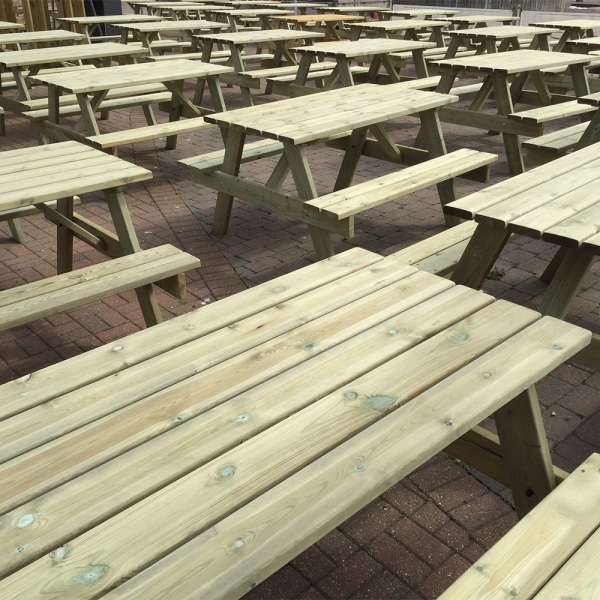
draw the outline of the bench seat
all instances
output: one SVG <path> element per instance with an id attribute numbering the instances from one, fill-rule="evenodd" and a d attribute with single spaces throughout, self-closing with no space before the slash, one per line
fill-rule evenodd
<path id="1" fill-rule="evenodd" d="M 163 245 L 158 247 L 98 263 L 82 268 L 5 290 L 0 292 L 0 330 L 4 330 L 116 294 L 170 278 L 175 278 L 170 284 L 170 289 L 178 291 L 178 296 L 185 296 L 185 271 L 201 266 L 199 259 L 170 245 Z"/>
<path id="2" fill-rule="evenodd" d="M 568 117 L 587 115 L 596 111 L 596 107 L 581 103 L 575 100 L 549 105 L 512 113 L 507 116 L 511 119 L 532 124 L 542 124 Z"/>
<path id="3" fill-rule="evenodd" d="M 196 132 L 208 128 L 214 128 L 215 125 L 207 123 L 202 116 L 196 118 L 184 119 L 176 121 L 161 123 L 126 130 L 107 133 L 87 137 L 86 141 L 96 148 L 106 151 L 112 151 L 121 146 L 163 137 L 175 136 L 180 134 Z"/>
<path id="4" fill-rule="evenodd" d="M 588 123 L 584 122 L 537 137 L 522 141 L 522 146 L 527 149 L 527 153 L 526 158 L 528 167 L 534 167 L 556 159 L 565 154 L 570 150 L 574 149 L 588 125 Z"/>
<path id="5" fill-rule="evenodd" d="M 378 206 L 388 201 L 395 200 L 425 188 L 477 169 L 489 169 L 490 165 L 497 160 L 497 155 L 468 149 L 461 149 L 400 170 L 311 200 L 305 201 L 304 205 L 307 221 L 329 231 L 340 233 L 341 229 L 346 237 L 352 237 L 354 233 L 354 216 L 364 211 Z"/>
<path id="6" fill-rule="evenodd" d="M 138 106 L 145 106 L 171 100 L 171 92 L 154 92 L 152 93 L 144 93 L 140 95 L 135 95 L 119 96 L 105 99 L 98 108 L 98 112 L 105 110 L 124 108 L 128 108 Z M 23 113 L 25 117 L 34 122 L 48 119 L 49 113 L 48 108 L 39 108 L 41 109 L 28 110 Z M 61 108 L 61 116 L 70 116 L 79 115 L 81 112 L 78 104 L 68 104 Z"/>
<path id="7" fill-rule="evenodd" d="M 542 600 L 554 600 L 560 598 L 596 598 L 598 587 L 598 570 L 600 542 L 600 454 L 594 453 L 505 535 L 441 595 L 438 600 L 463 600 L 469 598 L 504 599 L 508 597 Z"/>

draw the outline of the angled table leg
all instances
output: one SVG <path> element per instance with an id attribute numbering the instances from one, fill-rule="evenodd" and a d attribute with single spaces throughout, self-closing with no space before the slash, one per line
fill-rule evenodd
<path id="1" fill-rule="evenodd" d="M 532 385 L 530 388 L 505 405 L 494 414 L 504 460 L 511 480 L 510 485 L 517 514 L 520 518 L 524 516 L 555 488 L 556 482 L 540 407 L 535 389 Z"/>
<path id="2" fill-rule="evenodd" d="M 244 143 L 246 137 L 245 132 L 237 128 L 232 128 L 227 131 L 225 145 L 225 152 L 222 170 L 226 173 L 237 176 L 239 172 Z M 231 213 L 233 201 L 233 196 L 224 192 L 218 192 L 212 230 L 213 232 L 224 235 L 227 231 Z"/>

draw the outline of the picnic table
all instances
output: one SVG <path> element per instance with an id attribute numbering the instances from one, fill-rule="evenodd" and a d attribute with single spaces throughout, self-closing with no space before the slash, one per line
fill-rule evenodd
<path id="1" fill-rule="evenodd" d="M 11 72 L 16 88 L 14 95 L 0 95 L 0 105 L 9 110 L 19 113 L 28 110 L 33 106 L 30 88 L 33 76 L 40 74 L 47 67 L 54 67 L 58 65 L 65 67 L 72 66 L 76 72 L 89 63 L 101 67 L 108 67 L 115 59 L 133 62 L 139 57 L 148 54 L 147 49 L 137 46 L 108 42 L 100 44 L 79 44 L 68 46 L 59 46 L 51 48 L 40 48 L 0 52 L 0 65 Z M 2 70 L 0 70 L 0 82 L 2 75 Z"/>
<path id="2" fill-rule="evenodd" d="M 0 33 L 0 51 L 12 50 L 22 50 L 24 46 L 40 44 L 49 45 L 61 45 L 66 42 L 71 43 L 85 41 L 87 36 L 75 32 L 71 32 L 63 30 L 50 30 L 46 31 L 22 31 L 10 33 Z"/>
<path id="3" fill-rule="evenodd" d="M 439 17 L 450 17 L 456 14 L 457 11 L 452 9 L 438 8 L 428 8 L 428 7 L 413 9 L 406 9 L 401 6 L 397 7 L 395 6 L 393 10 L 393 16 L 398 16 L 407 19 L 417 18 L 430 19 L 435 19 Z"/>
<path id="4" fill-rule="evenodd" d="M 50 139 L 60 139 L 64 136 L 101 144 L 102 138 L 96 117 L 108 93 L 124 89 L 132 92 L 130 106 L 143 106 L 151 133 L 155 133 L 155 137 L 167 136 L 167 148 L 175 148 L 177 132 L 181 131 L 177 123 L 181 117 L 201 117 L 208 112 L 226 110 L 219 82 L 220 74 L 232 72 L 229 67 L 182 59 L 176 59 L 161 63 L 147 63 L 118 66 L 90 71 L 66 72 L 33 76 L 34 81 L 48 86 L 48 113 L 27 113 L 39 131 Z M 169 114 L 169 122 L 172 126 L 172 131 L 163 127 L 158 127 L 144 93 L 135 97 L 136 87 L 157 85 L 165 86 L 167 93 L 167 98 L 160 97 L 159 101 L 165 102 L 165 109 Z M 60 97 L 63 93 L 76 95 L 79 118 L 72 126 L 61 124 L 61 116 L 73 113 L 72 109 L 60 103 Z M 193 101 L 185 95 L 184 82 L 191 78 L 197 86 Z M 205 83 L 208 87 L 212 102 L 212 108 L 201 106 L 201 92 Z M 127 140 L 135 141 L 136 129 L 128 130 Z M 140 128 L 144 139 L 150 139 L 145 134 L 144 128 Z M 199 126 L 204 128 L 204 122 L 200 120 Z M 190 124 L 183 123 L 184 128 Z"/>
<path id="5" fill-rule="evenodd" d="M 416 41 L 422 41 L 423 36 L 428 36 L 428 41 L 435 42 L 436 46 L 444 47 L 445 43 L 443 35 L 443 30 L 447 27 L 447 23 L 442 21 L 419 19 L 405 19 L 401 20 L 380 21 L 376 22 L 372 21 L 366 22 L 349 24 L 351 32 L 351 39 L 356 40 L 362 36 L 373 37 L 397 37 L 401 36 L 404 39 Z"/>
<path id="6" fill-rule="evenodd" d="M 139 42 L 147 49 L 150 56 L 154 55 L 153 49 L 164 50 L 172 50 L 179 44 L 179 40 L 163 39 L 162 36 L 169 36 L 178 38 L 191 48 L 192 44 L 192 36 L 198 34 L 215 30 L 220 31 L 227 28 L 227 24 L 201 19 L 189 19 L 178 21 L 159 21 L 147 23 L 115 23 L 114 26 L 121 31 L 121 43 L 126 44 L 130 41 Z"/>
<path id="7" fill-rule="evenodd" d="M 452 16 L 442 17 L 456 29 L 477 28 L 489 26 L 490 23 L 499 23 L 502 25 L 513 25 L 518 24 L 520 17 L 511 15 L 503 15 L 487 13 L 482 14 L 456 14 Z"/>
<path id="8" fill-rule="evenodd" d="M 90 599 L 108 594 L 113 598 L 239 598 L 321 537 L 486 418 L 494 414 L 517 503 L 532 507 L 556 486 L 534 385 L 590 341 L 588 331 L 407 266 L 402 260 L 357 249 L 317 263 L 1 386 L 0 423 L 3 535 L 0 541 L 0 596 L 5 600 L 42 598 L 51 590 L 56 596 Z"/>
<path id="9" fill-rule="evenodd" d="M 147 22 L 158 21 L 163 18 L 159 16 L 139 14 L 133 13 L 134 14 L 69 17 L 54 17 L 61 29 L 76 30 L 85 35 L 90 42 L 94 40 L 98 41 L 104 38 L 111 38 L 106 33 L 106 28 L 114 23 Z M 94 35 L 98 29 L 101 35 Z"/>
<path id="10" fill-rule="evenodd" d="M 333 13 L 328 14 L 312 15 L 295 15 L 272 17 L 277 27 L 291 27 L 301 31 L 316 31 L 324 33 L 324 41 L 342 40 L 344 36 L 343 31 L 345 24 L 364 20 L 364 16 Z"/>
<path id="11" fill-rule="evenodd" d="M 335 67 L 323 82 L 323 89 L 331 89 L 337 81 L 343 86 L 350 86 L 355 84 L 353 73 L 353 65 L 355 61 L 370 63 L 366 76 L 366 81 L 370 83 L 377 83 L 380 70 L 384 68 L 387 75 L 387 80 L 391 82 L 397 82 L 401 80 L 396 64 L 391 54 L 402 52 L 411 53 L 418 77 L 427 77 L 428 73 L 425 59 L 423 55 L 424 50 L 436 46 L 428 42 L 380 38 L 365 38 L 355 41 L 345 41 L 325 42 L 293 49 L 301 58 L 298 71 L 293 86 L 305 86 L 312 64 L 333 59 L 335 63 Z"/>
<path id="12" fill-rule="evenodd" d="M 346 14 L 352 14 L 361 15 L 366 18 L 374 18 L 374 15 L 377 15 L 376 20 L 391 20 L 391 18 L 394 14 L 391 9 L 382 8 L 381 6 L 356 5 L 354 6 L 323 6 L 316 9 L 317 14 L 339 13 L 341 9 Z"/>
<path id="13" fill-rule="evenodd" d="M 139 252 L 140 247 L 121 187 L 127 184 L 152 179 L 152 172 L 73 141 L 61 143 L 0 152 L 0 211 L 5 215 L 12 212 L 17 218 L 23 210 L 34 207 L 40 210 L 48 220 L 56 224 L 57 237 L 56 260 L 58 273 L 66 273 L 73 269 L 73 238 L 78 238 L 100 251 L 113 257 Z M 90 192 L 102 192 L 113 222 L 115 234 L 74 211 L 74 197 Z M 162 320 L 156 299 L 150 286 L 138 289 L 138 298 L 148 321 L 156 323 Z M 23 237 L 17 221 L 13 221 L 13 232 Z"/>
<path id="14" fill-rule="evenodd" d="M 558 245 L 561 250 L 542 276 L 545 281 L 551 280 L 540 307 L 542 313 L 564 318 L 571 302 L 581 289 L 583 279 L 591 265 L 600 253 L 600 221 L 599 216 L 600 158 L 597 144 L 587 147 L 446 205 L 443 210 L 454 216 L 476 220 L 477 227 L 465 251 L 452 274 L 453 281 L 476 288 L 480 287 L 512 234 L 523 235 Z M 600 368 L 598 344 L 600 337 L 596 334 L 589 352 L 580 360 L 596 369 Z"/>
<path id="15" fill-rule="evenodd" d="M 250 90 L 259 87 L 261 79 L 289 72 L 289 66 L 295 74 L 297 63 L 294 54 L 290 52 L 290 46 L 300 43 L 311 44 L 314 39 L 324 39 L 324 34 L 313 31 L 292 31 L 284 29 L 270 29 L 266 30 L 203 34 L 193 37 L 202 48 L 202 61 L 210 62 L 222 52 L 221 48 L 224 44 L 230 52 L 226 63 L 234 69 L 234 74 L 225 75 L 222 80 L 226 83 L 240 86 L 243 101 L 246 106 L 252 106 L 253 102 Z M 247 64 L 250 59 L 261 63 L 258 69 L 248 69 Z M 262 47 L 265 43 L 275 47 L 272 53 L 262 53 Z M 247 46 L 255 46 L 259 49 L 256 54 L 246 53 Z"/>
<path id="16" fill-rule="evenodd" d="M 559 30 L 555 28 L 545 28 L 529 26 L 511 25 L 504 25 L 500 26 L 450 30 L 445 33 L 451 39 L 444 58 L 453 58 L 460 49 L 473 50 L 475 54 L 490 53 L 521 49 L 522 45 L 521 37 L 526 37 L 526 44 L 529 49 L 539 49 L 549 51 L 550 47 L 548 37 Z"/>
<path id="17" fill-rule="evenodd" d="M 440 119 L 445 122 L 502 133 L 511 176 L 524 172 L 524 165 L 519 136 L 523 135 L 532 137 L 543 133 L 543 123 L 531 125 L 516 118 L 506 118 L 515 112 L 514 104 L 526 102 L 539 105 L 551 105 L 557 98 L 544 80 L 544 70 L 563 69 L 569 73 L 576 97 L 588 94 L 590 90 L 585 69 L 592 58 L 588 55 L 526 49 L 433 61 L 441 70 L 441 79 L 436 90 L 443 93 L 451 93 L 455 80 L 459 75 L 467 73 L 483 80 L 469 106 L 465 108 L 452 108 L 440 112 Z M 494 103 L 496 114 L 484 111 L 486 100 Z M 524 87 L 529 79 L 536 89 L 529 96 Z"/>
<path id="18" fill-rule="evenodd" d="M 259 8 L 235 9 L 224 7 L 213 7 L 209 10 L 205 8 L 204 11 L 214 20 L 228 23 L 230 32 L 243 31 L 252 27 L 260 29 L 269 29 L 272 27 L 271 22 L 271 18 L 281 16 L 293 15 L 294 11 L 281 8 L 272 7 L 270 8 Z"/>
<path id="19" fill-rule="evenodd" d="M 430 185 L 437 184 L 440 201 L 445 203 L 455 198 L 453 176 L 494 162 L 497 156 L 480 153 L 457 158 L 457 164 L 442 166 L 446 159 L 446 148 L 437 113 L 440 108 L 457 100 L 454 96 L 412 89 L 404 82 L 387 85 L 364 84 L 237 110 L 208 116 L 204 119 L 218 125 L 226 142 L 224 151 L 179 161 L 190 167 L 194 181 L 218 191 L 213 227 L 215 233 L 223 234 L 227 232 L 234 197 L 307 223 L 319 258 L 332 256 L 333 249 L 330 232 L 350 237 L 354 234 L 354 214 Z M 308 147 L 326 142 L 343 151 L 344 155 L 332 194 L 319 196 L 307 154 Z M 398 171 L 384 181 L 373 180 L 349 188 L 362 154 L 401 164 L 417 163 L 418 175 L 409 169 Z M 393 119 L 408 116 L 419 117 L 423 146 L 418 148 L 396 143 L 385 129 L 385 124 Z M 281 154 L 266 184 L 257 181 L 240 173 L 241 163 Z M 297 195 L 281 192 L 282 184 L 291 171 Z M 261 140 L 247 144 L 246 139 L 248 135 L 259 136 Z M 370 131 L 376 140 L 367 140 Z"/>
<path id="20" fill-rule="evenodd" d="M 535 27 L 550 27 L 557 28 L 563 32 L 555 46 L 555 51 L 562 51 L 565 45 L 569 40 L 573 40 L 595 36 L 594 29 L 600 30 L 600 19 L 558 19 L 549 21 L 542 21 L 530 24 Z"/>

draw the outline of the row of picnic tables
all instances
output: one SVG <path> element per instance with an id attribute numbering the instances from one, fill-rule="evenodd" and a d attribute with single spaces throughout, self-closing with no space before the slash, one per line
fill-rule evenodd
<path id="1" fill-rule="evenodd" d="M 361 506 L 492 414 L 496 415 L 516 503 L 523 515 L 556 486 L 533 385 L 573 354 L 598 369 L 598 345 L 588 346 L 591 334 L 562 320 L 600 248 L 597 193 L 600 171 L 595 145 L 525 173 L 517 136 L 533 132 L 509 117 L 531 80 L 540 103 L 553 102 L 543 74 L 550 69 L 567 69 L 578 98 L 590 93 L 586 68 L 594 56 L 538 49 L 515 50 L 439 60 L 437 91 L 418 89 L 430 73 L 417 71 L 417 79 L 402 81 L 388 55 L 395 52 L 415 52 L 420 40 L 363 39 L 309 44 L 323 33 L 273 29 L 203 34 L 203 61 L 185 60 L 184 55 L 145 63 L 47 73 L 37 71 L 45 59 L 26 61 L 28 50 L 0 53 L 0 63 L 13 69 L 18 102 L 32 100 L 29 81 L 48 87 L 47 135 L 58 135 L 65 93 L 76 95 L 79 119 L 61 132 L 82 138 L 102 136 L 96 115 L 111 92 L 133 86 L 163 84 L 169 92 L 168 111 L 173 122 L 185 116 L 219 127 L 225 151 L 182 160 L 194 179 L 218 191 L 214 228 L 225 233 L 235 197 L 307 221 L 321 260 L 309 267 L 1 387 L 3 416 L 0 427 L 5 486 L 0 497 L 3 527 L 0 595 L 4 598 L 38 597 L 49 593 L 77 597 L 219 597 L 240 595 Z M 319 215 L 351 201 L 352 182 L 362 155 L 398 164 L 423 166 L 421 182 L 432 180 L 426 163 L 447 156 L 441 122 L 452 120 L 503 133 L 513 178 L 464 198 L 457 198 L 452 178 L 438 172 L 435 181 L 443 210 L 450 217 L 474 220 L 478 225 L 450 280 L 407 266 L 400 255 L 386 258 L 358 249 L 336 256 L 319 226 Z M 333 57 L 338 72 L 311 94 L 226 110 L 219 79 L 245 72 L 247 45 L 270 41 L 280 59 L 292 57 L 288 42 L 304 38 L 295 85 L 307 88 L 311 63 Z M 547 276 L 551 282 L 539 313 L 476 292 L 513 233 L 553 242 L 562 249 Z M 121 188 L 129 181 L 149 179 L 151 173 L 86 146 L 89 163 L 76 166 L 86 191 L 104 191 L 126 251 L 139 249 Z M 21 192 L 15 175 L 20 158 L 13 151 L 0 153 L 0 174 L 17 185 L 0 210 L 38 204 L 78 193 L 71 182 L 38 180 L 44 196 L 30 190 L 37 161 L 28 161 L 27 190 Z M 321 144 L 339 148 L 343 153 L 330 204 L 319 205 L 318 168 L 310 153 Z M 142 45 L 105 43 L 74 46 L 78 56 L 103 60 L 149 54 Z M 383 86 L 355 81 L 350 62 L 367 59 L 386 70 L 393 83 Z M 61 154 L 75 160 L 82 145 L 69 141 L 39 147 L 36 154 L 49 170 Z M 469 107 L 459 108 L 453 80 L 464 73 L 481 77 L 482 83 Z M 266 184 L 259 184 L 242 167 L 249 161 L 278 156 Z M 232 66 L 209 63 L 218 43 L 229 44 Z M 59 204 L 52 214 L 64 226 L 82 229 Z M 396 184 L 388 200 L 419 182 L 411 178 Z M 204 82 L 212 93 L 211 109 L 200 106 Z M 281 187 L 290 173 L 297 193 L 284 193 Z M 496 106 L 492 117 L 480 109 L 490 101 Z M 419 120 L 416 144 L 411 118 Z M 184 82 L 194 80 L 192 99 Z M 63 262 L 72 248 L 63 244 Z"/>

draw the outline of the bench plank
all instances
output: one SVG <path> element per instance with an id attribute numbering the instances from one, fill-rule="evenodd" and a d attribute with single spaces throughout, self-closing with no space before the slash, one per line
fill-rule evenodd
<path id="1" fill-rule="evenodd" d="M 498 155 L 466 149 L 462 149 L 423 162 L 389 174 L 305 202 L 306 208 L 310 207 L 331 217 L 341 220 L 391 200 L 396 199 L 477 168 L 489 165 L 497 160 Z"/>
<path id="2" fill-rule="evenodd" d="M 600 455 L 594 454 L 577 469 L 530 513 L 515 526 L 465 573 L 440 596 L 439 600 L 445 600 L 469 598 L 488 599 L 506 597 L 505 590 L 511 590 L 511 595 L 524 598 L 532 598 L 571 554 L 586 541 L 591 531 L 600 526 L 600 512 L 597 507 L 600 494 Z M 542 598 L 566 598 L 551 585 Z"/>
<path id="3" fill-rule="evenodd" d="M 166 245 L 128 255 L 23 285 L 0 292 L 0 331 L 40 318 L 73 308 L 77 306 L 129 290 L 176 275 L 186 270 L 200 266 L 200 260 L 169 245 Z"/>

